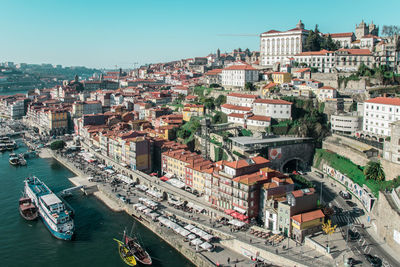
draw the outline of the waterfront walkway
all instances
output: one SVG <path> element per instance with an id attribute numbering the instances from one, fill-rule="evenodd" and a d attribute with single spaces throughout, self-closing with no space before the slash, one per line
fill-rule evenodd
<path id="1" fill-rule="evenodd" d="M 287 245 L 287 239 L 278 246 L 265 245 L 264 240 L 253 236 L 246 232 L 241 231 L 232 233 L 229 227 L 218 224 L 216 225 L 212 217 L 207 214 L 197 214 L 188 219 L 188 213 L 171 207 L 164 207 L 165 211 L 175 215 L 181 220 L 196 225 L 204 229 L 211 230 L 215 235 L 223 237 L 228 240 L 235 239 L 249 246 L 254 255 L 263 251 L 270 257 L 265 257 L 266 261 L 273 256 L 274 260 L 269 263 L 274 262 L 281 265 L 288 266 L 331 266 L 335 265 L 333 259 L 322 254 L 315 250 L 303 245 L 298 247 L 292 240 L 289 240 L 289 249 L 284 249 Z M 221 249 L 214 252 L 201 252 L 215 264 L 223 262 L 227 263 L 228 256 L 231 260 L 238 258 L 240 262 L 235 265 L 241 267 L 241 263 L 247 266 L 252 263 L 250 259 L 239 254 L 245 251 L 239 247 L 234 248 L 237 252 L 233 251 L 228 243 L 229 248 L 221 245 Z M 99 198 L 113 210 L 119 211 L 124 209 L 128 211 L 129 206 L 123 203 L 114 196 L 118 193 L 131 198 L 123 187 L 119 188 L 115 192 L 109 184 L 101 183 L 102 192 L 97 192 Z M 197 204 L 200 203 L 199 199 L 193 195 L 185 191 L 173 187 L 174 191 L 179 190 L 179 192 L 174 193 L 185 199 L 184 193 L 192 195 L 190 201 Z M 61 162 L 76 173 L 82 173 L 79 175 L 84 176 L 83 172 L 75 167 L 63 158 L 58 157 Z M 153 186 L 162 187 L 165 183 L 161 182 L 157 179 L 154 183 L 151 180 L 148 185 Z M 282 262 L 288 262 L 288 264 L 281 264 L 280 259 L 285 259 Z M 138 197 L 142 194 L 135 191 Z M 130 201 L 136 202 L 134 197 Z M 115 199 L 110 201 L 110 197 Z M 232 267 L 236 263 L 231 263 Z M 147 175 L 147 177 L 155 178 Z"/>

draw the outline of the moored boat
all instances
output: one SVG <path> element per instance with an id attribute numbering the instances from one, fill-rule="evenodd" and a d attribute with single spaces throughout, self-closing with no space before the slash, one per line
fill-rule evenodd
<path id="1" fill-rule="evenodd" d="M 9 163 L 14 166 L 20 165 L 19 164 L 19 159 L 17 155 L 13 153 L 12 152 L 9 156 Z"/>
<path id="2" fill-rule="evenodd" d="M 21 155 L 20 153 L 18 157 L 19 165 L 24 166 L 28 163 L 27 162 L 24 157 L 24 155 L 22 152 Z"/>
<path id="3" fill-rule="evenodd" d="M 150 256 L 146 250 L 140 245 L 136 237 L 131 237 L 127 235 L 125 231 L 124 232 L 123 241 L 125 245 L 134 256 L 136 260 L 140 263 L 144 265 L 150 265 L 152 264 L 152 260 Z"/>
<path id="4" fill-rule="evenodd" d="M 31 199 L 33 204 L 38 208 L 39 215 L 45 225 L 52 235 L 57 238 L 63 240 L 71 240 L 74 233 L 74 223 L 72 217 L 73 210 L 68 210 L 66 202 L 62 200 L 55 194 L 41 181 L 36 177 L 29 177 L 25 179 L 25 186 L 24 188 L 26 196 Z"/>
<path id="5" fill-rule="evenodd" d="M 31 221 L 37 219 L 38 215 L 38 211 L 37 207 L 33 204 L 31 199 L 27 197 L 21 197 L 19 201 L 19 210 L 22 217 L 27 220 Z"/>
<path id="6" fill-rule="evenodd" d="M 136 266 L 137 264 L 137 263 L 134 256 L 123 242 L 116 239 L 114 239 L 118 244 L 118 248 L 119 254 L 121 258 L 127 265 L 132 266 Z"/>

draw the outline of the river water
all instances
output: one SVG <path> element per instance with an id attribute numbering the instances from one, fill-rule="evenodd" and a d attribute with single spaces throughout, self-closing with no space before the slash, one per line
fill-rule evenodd
<path id="1" fill-rule="evenodd" d="M 68 266 L 126 266 L 119 257 L 116 243 L 113 238 L 121 239 L 124 227 L 129 232 L 133 226 L 134 231 L 142 241 L 153 259 L 153 266 L 193 266 L 188 260 L 146 228 L 125 213 L 115 213 L 110 210 L 94 196 L 83 196 L 80 191 L 67 198 L 68 203 L 75 209 L 75 217 L 76 233 L 75 240 L 69 242 L 54 239 L 41 220 L 31 222 L 25 221 L 18 212 L 18 200 L 22 192 L 24 178 L 30 175 L 35 175 L 43 181 L 55 192 L 73 186 L 67 178 L 75 176 L 54 159 L 44 159 L 40 158 L 28 159 L 28 165 L 23 167 L 13 167 L 8 162 L 9 152 L 0 153 L 0 212 L 1 216 L 0 225 L 0 266 L 25 266 L 34 267 L 55 266 L 59 267 Z M 19 153 L 27 149 L 23 146 L 15 152 Z"/>

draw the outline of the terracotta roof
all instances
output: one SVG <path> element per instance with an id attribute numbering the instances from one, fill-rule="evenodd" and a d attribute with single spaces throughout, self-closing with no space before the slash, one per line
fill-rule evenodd
<path id="1" fill-rule="evenodd" d="M 273 30 L 269 30 L 269 31 L 262 33 L 265 34 L 275 33 L 279 33 L 282 31 Z"/>
<path id="2" fill-rule="evenodd" d="M 224 70 L 256 70 L 255 68 L 247 64 L 238 64 L 236 65 L 232 65 L 223 69 Z"/>
<path id="3" fill-rule="evenodd" d="M 305 195 L 311 195 L 315 193 L 315 189 L 313 188 L 310 188 L 306 189 L 302 189 L 294 191 L 291 192 L 292 195 L 296 198 L 301 197 Z"/>
<path id="4" fill-rule="evenodd" d="M 279 84 L 271 82 L 269 83 L 262 88 L 264 89 L 269 89 L 274 87 L 278 85 Z"/>
<path id="5" fill-rule="evenodd" d="M 228 104 L 224 104 L 220 106 L 222 107 L 220 108 L 223 108 L 235 110 L 247 111 L 251 111 L 251 108 L 249 107 L 239 106 Z"/>
<path id="6" fill-rule="evenodd" d="M 371 34 L 367 34 L 369 35 L 366 35 L 360 38 L 370 38 L 379 39 L 379 37 Z"/>
<path id="7" fill-rule="evenodd" d="M 227 116 L 229 117 L 244 118 L 244 115 L 246 114 L 235 113 L 231 113 Z"/>
<path id="8" fill-rule="evenodd" d="M 261 121 L 271 121 L 271 117 L 258 115 L 252 115 L 254 116 L 248 117 L 248 120 Z"/>
<path id="9" fill-rule="evenodd" d="M 390 105 L 400 106 L 400 98 L 381 97 L 380 97 L 378 97 L 364 101 L 367 103 L 381 104 Z"/>
<path id="10" fill-rule="evenodd" d="M 243 98 L 253 98 L 255 99 L 259 97 L 257 95 L 245 94 L 235 93 L 231 93 L 226 96 L 229 96 Z"/>
<path id="11" fill-rule="evenodd" d="M 299 73 L 310 71 L 310 68 L 304 68 L 300 69 L 294 72 Z"/>
<path id="12" fill-rule="evenodd" d="M 225 163 L 225 165 L 232 168 L 237 169 L 249 166 L 255 164 L 264 164 L 269 162 L 270 161 L 260 156 L 259 156 L 248 159 L 243 159 L 235 161 Z"/>
<path id="13" fill-rule="evenodd" d="M 260 181 L 268 179 L 269 178 L 267 178 L 258 172 L 254 172 L 256 173 L 248 174 L 240 176 L 234 178 L 233 181 L 244 184 L 248 185 L 252 185 Z"/>
<path id="14" fill-rule="evenodd" d="M 333 51 L 329 51 L 324 49 L 323 50 L 317 51 L 311 51 L 303 52 L 295 55 L 298 56 L 302 56 L 317 55 L 326 55 L 328 53 L 333 53 Z"/>
<path id="15" fill-rule="evenodd" d="M 371 51 L 368 49 L 340 49 L 337 51 L 345 51 L 352 55 L 371 55 Z"/>
<path id="16" fill-rule="evenodd" d="M 330 86 L 324 86 L 319 89 L 333 90 L 337 90 L 336 89 Z"/>
<path id="17" fill-rule="evenodd" d="M 290 105 L 293 103 L 284 100 L 276 99 L 257 99 L 253 102 L 255 103 L 270 104 L 277 104 L 286 105 Z"/>
<path id="18" fill-rule="evenodd" d="M 329 35 L 333 38 L 349 37 L 352 37 L 353 36 L 353 32 L 349 32 L 345 33 L 337 33 L 329 34 L 325 34 L 325 36 L 329 36 Z"/>
<path id="19" fill-rule="evenodd" d="M 300 223 L 306 222 L 325 217 L 324 212 L 323 214 L 322 210 L 318 209 L 319 210 L 316 210 L 309 212 L 298 214 L 291 217 L 292 219 L 293 220 Z"/>

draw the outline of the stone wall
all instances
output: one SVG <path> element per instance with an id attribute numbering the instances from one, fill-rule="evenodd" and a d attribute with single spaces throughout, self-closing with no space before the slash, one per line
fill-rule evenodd
<path id="1" fill-rule="evenodd" d="M 400 244 L 395 241 L 394 238 L 396 231 L 400 242 L 400 215 L 399 211 L 394 209 L 393 205 L 390 204 L 391 196 L 380 194 L 380 197 L 377 203 L 372 210 L 373 217 L 372 224 L 377 234 L 380 238 L 382 242 L 386 241 L 386 243 L 395 253 L 400 254 Z"/>
<path id="2" fill-rule="evenodd" d="M 380 161 L 384 170 L 385 176 L 387 181 L 392 180 L 400 176 L 400 164 L 397 164 L 382 158 L 381 157 Z"/>
<path id="3" fill-rule="evenodd" d="M 347 158 L 357 165 L 364 166 L 370 161 L 364 156 L 360 153 L 356 151 L 351 149 L 351 148 L 339 143 L 333 142 L 329 140 L 324 140 L 321 148 L 332 151 L 339 155 Z"/>

